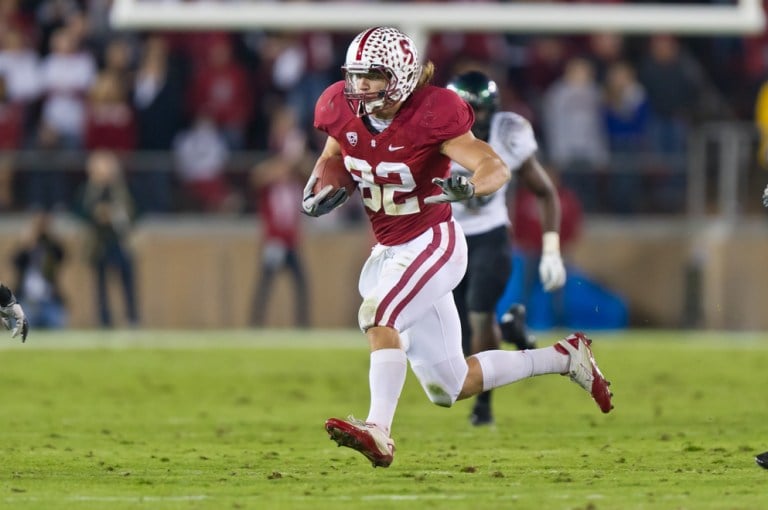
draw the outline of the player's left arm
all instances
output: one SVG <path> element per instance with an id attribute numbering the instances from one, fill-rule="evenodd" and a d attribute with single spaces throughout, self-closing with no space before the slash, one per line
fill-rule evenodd
<path id="1" fill-rule="evenodd" d="M 475 195 L 480 196 L 490 195 L 499 189 L 511 179 L 511 172 L 507 165 L 489 144 L 477 138 L 470 131 L 464 134 L 444 142 L 440 151 L 473 174 L 470 180 L 474 187 Z"/>
<path id="2" fill-rule="evenodd" d="M 454 201 L 467 199 L 476 196 L 484 196 L 489 195 L 500 189 L 512 176 L 509 168 L 495 151 L 485 142 L 476 138 L 470 131 L 444 142 L 441 147 L 441 153 L 445 155 L 466 169 L 473 175 L 468 179 L 463 176 L 452 176 L 448 180 L 436 179 L 435 183 L 443 188 L 442 201 Z"/>
<path id="3" fill-rule="evenodd" d="M 559 228 L 561 220 L 561 209 L 556 187 L 536 157 L 533 155 L 524 161 L 518 170 L 518 175 L 520 182 L 536 195 L 541 205 L 542 216 L 541 220 L 543 236 L 542 241 L 542 254 L 539 266 L 540 277 L 544 291 L 551 291 L 559 289 L 566 283 L 566 272 L 560 250 L 560 243 Z"/>

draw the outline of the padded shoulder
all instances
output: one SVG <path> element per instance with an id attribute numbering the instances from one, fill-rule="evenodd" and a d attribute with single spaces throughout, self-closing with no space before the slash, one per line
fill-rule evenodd
<path id="1" fill-rule="evenodd" d="M 318 99 L 315 106 L 314 127 L 320 130 L 330 134 L 333 126 L 344 122 L 346 117 L 351 116 L 352 113 L 343 94 L 344 86 L 344 81 L 338 81 L 327 88 Z"/>
<path id="2" fill-rule="evenodd" d="M 453 91 L 443 88 L 432 86 L 428 86 L 416 91 L 413 95 L 409 107 L 413 112 L 411 122 L 415 128 L 413 132 L 413 136 L 426 137 L 428 143 L 441 143 L 470 131 L 474 120 L 474 114 L 470 106 Z"/>

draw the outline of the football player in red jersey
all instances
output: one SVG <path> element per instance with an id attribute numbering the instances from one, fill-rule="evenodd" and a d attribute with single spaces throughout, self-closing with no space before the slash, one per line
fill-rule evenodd
<path id="1" fill-rule="evenodd" d="M 328 87 L 316 103 L 314 126 L 329 135 L 318 161 L 341 154 L 358 187 L 377 242 L 362 270 L 359 285 L 362 301 L 358 317 L 360 329 L 366 333 L 370 347 L 370 405 L 367 420 L 328 418 L 324 427 L 335 442 L 359 451 L 376 466 L 389 466 L 393 460 L 394 442 L 390 433 L 397 403 L 405 381 L 408 361 L 431 402 L 447 408 L 457 401 L 537 374 L 567 374 L 590 394 L 605 413 L 612 408 L 608 384 L 595 364 L 588 340 L 582 333 L 574 334 L 551 347 L 521 351 L 485 351 L 465 359 L 462 349 L 460 320 L 451 291 L 461 280 L 467 265 L 467 246 L 461 227 L 453 220 L 450 202 L 488 195 L 501 188 L 510 178 L 510 170 L 488 144 L 471 134 L 474 117 L 471 107 L 454 92 L 428 84 L 435 69 L 430 62 L 422 66 L 413 40 L 395 28 L 373 27 L 355 36 L 348 49 L 343 69 L 345 79 Z M 347 201 L 346 191 L 328 186 L 314 193 L 315 177 L 309 177 L 301 207 L 310 217 L 325 214 Z M 470 171 L 470 176 L 450 176 L 451 159 Z"/>

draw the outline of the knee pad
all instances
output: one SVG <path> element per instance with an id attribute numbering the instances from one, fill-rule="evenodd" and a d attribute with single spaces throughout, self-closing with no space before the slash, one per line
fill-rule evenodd
<path id="1" fill-rule="evenodd" d="M 463 387 L 468 370 L 466 360 L 462 357 L 454 357 L 435 364 L 412 365 L 412 370 L 419 380 L 427 396 L 432 403 L 442 407 L 451 407 L 456 401 Z"/>

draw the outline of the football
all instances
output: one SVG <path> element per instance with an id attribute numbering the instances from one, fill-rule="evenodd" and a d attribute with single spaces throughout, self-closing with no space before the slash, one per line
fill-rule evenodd
<path id="1" fill-rule="evenodd" d="M 330 183 L 334 190 L 342 187 L 347 189 L 347 195 L 351 196 L 357 188 L 357 184 L 344 165 L 343 158 L 341 155 L 337 155 L 323 161 L 316 165 L 313 171 L 314 175 L 318 177 L 314 187 L 314 192 L 317 193 Z"/>

